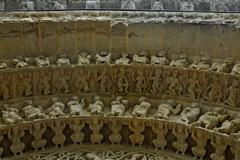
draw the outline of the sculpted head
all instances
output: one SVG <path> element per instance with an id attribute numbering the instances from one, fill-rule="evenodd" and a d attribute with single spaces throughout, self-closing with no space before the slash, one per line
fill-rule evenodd
<path id="1" fill-rule="evenodd" d="M 143 102 L 147 100 L 147 98 L 145 97 L 140 97 L 139 100 L 139 102 Z"/>
<path id="2" fill-rule="evenodd" d="M 101 99 L 101 97 L 97 95 L 94 97 L 95 102 L 96 101 L 100 101 Z"/>
<path id="3" fill-rule="evenodd" d="M 74 101 L 78 101 L 78 97 L 77 96 L 73 96 L 72 99 Z"/>
<path id="4" fill-rule="evenodd" d="M 117 96 L 116 99 L 116 101 L 120 101 L 124 98 L 121 96 Z"/>

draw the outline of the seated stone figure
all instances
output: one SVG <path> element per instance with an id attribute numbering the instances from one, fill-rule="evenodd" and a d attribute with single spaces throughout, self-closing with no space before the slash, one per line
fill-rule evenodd
<path id="1" fill-rule="evenodd" d="M 217 62 L 213 63 L 210 69 L 210 70 L 218 72 L 229 73 L 230 73 L 233 67 L 233 62 L 232 58 L 225 58 L 223 62 L 224 63 Z"/>
<path id="2" fill-rule="evenodd" d="M 146 97 L 141 97 L 139 100 L 139 104 L 134 106 L 133 110 L 132 115 L 136 117 L 146 117 L 151 106 L 151 105 L 150 103 L 146 101 Z"/>
<path id="3" fill-rule="evenodd" d="M 71 115 L 81 115 L 83 111 L 83 109 L 85 106 L 85 102 L 84 98 L 83 98 L 80 103 L 79 100 L 77 96 L 73 96 L 71 101 L 68 102 L 67 105 L 69 109 Z"/>
<path id="4" fill-rule="evenodd" d="M 101 52 L 96 54 L 95 59 L 96 57 L 96 64 L 110 64 L 111 62 L 111 53 L 108 53 L 104 51 Z"/>
<path id="5" fill-rule="evenodd" d="M 204 55 L 202 56 L 198 59 L 197 59 L 193 62 L 194 63 L 190 65 L 189 68 L 191 68 L 199 70 L 209 70 L 211 66 L 210 65 L 210 59 L 208 55 Z"/>
<path id="6" fill-rule="evenodd" d="M 30 62 L 30 59 L 26 57 L 18 56 L 17 58 L 13 59 L 13 63 L 16 68 L 28 67 Z"/>
<path id="7" fill-rule="evenodd" d="M 145 64 L 149 63 L 149 59 L 147 57 L 147 52 L 143 51 L 138 54 L 135 54 L 133 57 L 133 63 L 136 64 Z"/>
<path id="8" fill-rule="evenodd" d="M 78 54 L 78 59 L 77 64 L 79 65 L 90 64 L 91 62 L 91 55 L 87 54 L 89 53 L 84 52 L 80 52 L 79 56 Z"/>
<path id="9" fill-rule="evenodd" d="M 237 117 L 231 120 L 227 119 L 222 123 L 220 127 L 216 127 L 214 130 L 219 132 L 228 134 L 235 133 L 239 132 L 240 130 L 240 115 L 237 116 Z"/>
<path id="10" fill-rule="evenodd" d="M 94 99 L 94 103 L 93 103 L 89 105 L 90 113 L 94 115 L 103 115 L 103 109 L 104 105 L 102 101 L 101 102 L 101 97 L 99 96 L 95 96 Z"/>
<path id="11" fill-rule="evenodd" d="M 42 107 L 40 106 L 37 107 L 33 106 L 33 104 L 32 100 L 28 100 L 27 103 L 27 104 L 23 109 L 23 110 L 26 120 L 42 119 L 49 117 L 46 114 L 42 113 Z"/>
<path id="12" fill-rule="evenodd" d="M 123 65 L 127 65 L 130 64 L 130 59 L 128 58 L 128 54 L 121 54 L 121 57 L 120 58 L 116 60 L 115 64 Z"/>
<path id="13" fill-rule="evenodd" d="M 7 64 L 3 62 L 0 62 L 0 69 L 6 69 L 7 68 Z"/>
<path id="14" fill-rule="evenodd" d="M 71 64 L 70 59 L 68 59 L 66 55 L 62 54 L 63 55 L 59 55 L 57 61 L 57 66 L 63 66 L 70 65 Z"/>
<path id="15" fill-rule="evenodd" d="M 194 126 L 201 126 L 208 129 L 213 129 L 219 125 L 221 123 L 226 120 L 229 116 L 229 114 L 222 108 L 217 107 L 213 110 L 215 111 L 211 111 L 207 112 L 201 116 L 200 117 L 198 121 L 191 124 Z"/>
<path id="16" fill-rule="evenodd" d="M 3 106 L 2 115 L 3 122 L 8 125 L 16 123 L 23 121 L 23 118 L 18 115 L 19 111 L 18 109 L 10 107 L 8 104 L 4 104 Z"/>
<path id="17" fill-rule="evenodd" d="M 60 102 L 58 98 L 57 97 L 53 97 L 55 98 L 52 98 L 52 103 L 53 103 L 46 111 L 46 112 L 51 118 L 60 117 L 65 115 L 64 111 L 65 105 L 64 103 Z"/>
<path id="18" fill-rule="evenodd" d="M 189 124 L 195 121 L 199 118 L 200 112 L 200 105 L 196 103 L 192 103 L 190 107 L 187 107 L 183 109 L 181 113 L 179 118 L 179 122 L 182 123 Z"/>
<path id="19" fill-rule="evenodd" d="M 151 60 L 150 64 L 161 65 L 169 65 L 169 60 L 168 59 L 165 51 L 161 51 L 156 55 L 151 56 Z"/>
<path id="20" fill-rule="evenodd" d="M 44 56 L 45 55 L 41 55 L 37 57 L 36 56 L 35 61 L 37 66 L 41 67 L 45 66 L 49 66 L 50 64 L 49 58 Z"/>
<path id="21" fill-rule="evenodd" d="M 236 64 L 233 68 L 231 72 L 231 74 L 235 75 L 235 74 L 239 75 L 240 73 L 240 64 Z"/>
<path id="22" fill-rule="evenodd" d="M 175 101 L 171 100 L 170 100 L 168 101 L 166 102 L 168 103 L 161 104 L 158 106 L 158 110 L 155 112 L 154 117 L 156 118 L 165 119 L 169 119 L 169 117 L 171 114 L 175 115 L 179 114 L 179 113 L 181 110 L 182 106 L 178 104 L 178 106 Z"/>
<path id="23" fill-rule="evenodd" d="M 188 67 L 189 63 L 189 62 L 186 55 L 184 54 L 180 54 L 182 55 L 178 55 L 180 56 L 176 59 L 171 61 L 170 66 L 178 67 L 182 67 L 180 68 L 184 67 Z"/>
<path id="24" fill-rule="evenodd" d="M 118 96 L 117 98 L 116 96 L 116 100 L 111 102 L 111 111 L 109 115 L 117 116 L 121 116 L 124 115 L 126 107 L 127 107 L 128 101 L 123 99 L 123 98 L 122 96 Z"/>

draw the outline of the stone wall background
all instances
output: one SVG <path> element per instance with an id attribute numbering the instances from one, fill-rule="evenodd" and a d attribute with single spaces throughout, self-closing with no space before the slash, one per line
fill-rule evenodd
<path id="1" fill-rule="evenodd" d="M 60 10 L 77 9 L 81 10 L 86 9 L 100 9 L 121 10 L 119 9 L 128 10 L 150 10 L 185 11 L 205 11 L 210 12 L 208 11 L 215 12 L 240 12 L 240 0 L 0 0 L 0 9 L 1 11 L 32 10 Z"/>

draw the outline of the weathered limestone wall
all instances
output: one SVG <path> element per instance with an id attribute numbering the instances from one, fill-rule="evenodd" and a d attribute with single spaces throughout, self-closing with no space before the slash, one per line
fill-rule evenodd
<path id="1" fill-rule="evenodd" d="M 239 19 L 239 14 L 215 14 L 203 13 L 199 15 L 195 15 L 195 13 L 147 13 L 141 12 L 137 13 L 123 12 L 75 12 L 33 13 L 17 13 L 3 14 L 1 18 L 0 27 L 0 59 L 12 58 L 18 55 L 33 56 L 40 54 L 44 54 L 52 58 L 59 54 L 67 54 L 72 58 L 80 51 L 87 51 L 93 54 L 99 51 L 107 51 L 115 53 L 127 52 L 131 54 L 137 53 L 144 49 L 150 54 L 154 54 L 160 50 L 166 50 L 171 55 L 183 53 L 193 56 L 198 55 L 202 52 L 207 52 L 213 58 L 220 58 L 230 56 L 240 60 L 240 31 L 236 26 Z"/>

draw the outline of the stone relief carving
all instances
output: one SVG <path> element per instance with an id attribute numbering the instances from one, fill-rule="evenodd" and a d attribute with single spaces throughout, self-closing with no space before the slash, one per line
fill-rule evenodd
<path id="1" fill-rule="evenodd" d="M 112 87 L 112 82 L 110 76 L 111 78 L 111 74 L 109 73 L 109 69 L 104 67 L 103 68 L 102 67 L 100 71 L 100 69 L 95 72 L 95 81 L 99 83 L 99 91 L 103 93 L 110 92 Z"/>
<path id="2" fill-rule="evenodd" d="M 8 136 L 8 138 L 11 142 L 10 149 L 11 151 L 14 155 L 15 156 L 18 154 L 22 154 L 25 147 L 25 145 L 21 140 L 21 139 L 25 134 L 25 132 L 20 129 L 22 128 L 15 126 L 17 127 L 15 127 L 11 129 L 9 129 Z"/>
<path id="3" fill-rule="evenodd" d="M 3 104 L 2 117 L 4 123 L 8 125 L 9 125 L 23 121 L 23 119 L 20 115 L 19 117 L 19 110 L 15 108 L 11 107 L 7 104 Z"/>
<path id="4" fill-rule="evenodd" d="M 58 67 L 59 66 L 66 66 L 71 64 L 70 59 L 68 59 L 66 55 L 62 54 L 63 55 L 59 55 L 56 63 Z"/>
<path id="5" fill-rule="evenodd" d="M 67 105 L 69 109 L 71 115 L 81 115 L 83 112 L 83 110 L 85 106 L 85 101 L 84 97 L 82 100 L 81 98 L 81 103 L 78 97 L 77 96 L 73 96 L 71 101 L 68 102 Z"/>
<path id="6" fill-rule="evenodd" d="M 187 149 L 188 145 L 188 143 L 186 141 L 188 137 L 188 128 L 182 125 L 177 124 L 179 125 L 174 125 L 173 130 L 172 129 L 173 134 L 177 139 L 177 140 L 173 142 L 173 146 L 176 150 L 176 153 L 180 153 L 179 152 L 183 154 L 184 155 Z"/>
<path id="7" fill-rule="evenodd" d="M 17 56 L 14 60 L 13 58 L 13 65 L 17 68 L 28 67 L 30 62 L 30 59 L 27 57 L 18 56 L 18 58 Z"/>
<path id="8" fill-rule="evenodd" d="M 124 97 L 120 96 L 119 96 L 115 98 L 117 99 L 111 102 L 111 110 L 110 115 L 117 116 L 123 116 L 125 112 L 126 107 L 127 109 L 128 101 L 122 98 Z"/>
<path id="9" fill-rule="evenodd" d="M 170 62 L 170 66 L 178 67 L 183 68 L 184 67 L 188 67 L 189 63 L 189 62 L 186 55 L 184 54 L 183 54 L 179 55 L 179 57 L 177 59 L 173 60 Z"/>
<path id="10" fill-rule="evenodd" d="M 45 96 L 50 94 L 51 92 L 51 72 L 49 71 L 40 70 L 37 74 L 36 77 L 36 94 L 39 95 L 45 95 Z"/>
<path id="11" fill-rule="evenodd" d="M 149 63 L 149 59 L 147 57 L 147 52 L 145 51 L 143 51 L 138 54 L 133 55 L 133 63 L 136 64 L 145 64 Z"/>
<path id="12" fill-rule="evenodd" d="M 80 54 L 78 56 L 77 64 L 80 65 L 84 65 L 92 63 L 91 62 L 91 55 L 87 54 L 89 53 L 84 52 L 80 52 Z"/>
<path id="13" fill-rule="evenodd" d="M 11 79 L 9 78 L 12 76 L 7 73 L 5 74 L 1 73 L 0 76 L 0 97 L 2 100 L 6 100 L 10 98 L 10 89 L 11 91 L 10 87 L 10 83 Z"/>
<path id="14" fill-rule="evenodd" d="M 34 137 L 34 139 L 31 143 L 32 146 L 35 150 L 36 151 L 40 149 L 43 149 L 41 150 L 45 149 L 45 145 L 47 144 L 47 140 L 45 139 L 43 139 L 43 135 L 46 131 L 47 129 L 45 125 L 45 123 L 35 122 L 37 123 L 35 123 L 31 126 L 30 127 L 30 131 L 29 129 L 30 134 Z"/>
<path id="15" fill-rule="evenodd" d="M 129 93 L 129 81 L 127 77 L 128 77 L 128 73 L 129 73 L 126 68 L 121 67 L 115 70 L 115 76 L 114 76 L 117 80 L 118 78 L 117 83 L 117 87 L 119 92 L 123 94 L 125 94 Z"/>
<path id="16" fill-rule="evenodd" d="M 95 96 L 94 98 L 94 102 L 91 104 L 89 106 L 90 113 L 94 115 L 103 115 L 103 111 L 104 105 L 102 101 L 101 102 L 101 97 L 99 96 Z"/>
<path id="17" fill-rule="evenodd" d="M 90 136 L 90 140 L 92 144 L 100 144 L 104 136 L 102 136 L 104 135 L 100 133 L 100 129 L 101 130 L 103 126 L 103 122 L 102 121 L 97 119 L 98 118 L 93 118 L 90 123 L 89 126 L 89 127 L 92 131 L 92 134 Z"/>
<path id="18" fill-rule="evenodd" d="M 150 64 L 159 65 L 169 65 L 170 62 L 169 59 L 168 59 L 165 51 L 161 51 L 156 55 L 151 56 L 151 59 Z"/>
<path id="19" fill-rule="evenodd" d="M 66 139 L 66 138 L 63 132 L 65 128 L 66 125 L 64 124 L 66 123 L 60 120 L 56 120 L 58 121 L 54 121 L 51 125 L 52 130 L 54 131 L 54 135 L 52 139 L 53 144 L 54 142 L 55 147 L 63 147 L 64 143 Z"/>
<path id="20" fill-rule="evenodd" d="M 153 132 L 157 135 L 156 140 L 155 138 L 152 142 L 157 150 L 158 149 L 164 150 L 164 149 L 167 145 L 166 134 L 167 136 L 168 129 L 166 124 L 164 123 L 154 123 L 152 126 L 152 128 Z"/>
<path id="21" fill-rule="evenodd" d="M 69 84 L 71 77 L 71 72 L 66 69 L 67 70 L 61 69 L 59 70 L 57 71 L 59 72 L 55 72 L 56 74 L 55 78 L 54 89 L 55 93 L 59 94 L 63 93 L 61 94 L 68 94 L 70 92 L 70 88 Z"/>
<path id="22" fill-rule="evenodd" d="M 99 52 L 101 53 L 97 53 L 95 57 L 96 59 L 96 64 L 110 64 L 111 62 L 111 53 L 105 52 Z"/>
<path id="23" fill-rule="evenodd" d="M 130 142 L 131 140 L 132 145 L 137 145 L 141 146 L 143 143 L 144 139 L 144 135 L 141 133 L 145 130 L 145 126 L 143 121 L 142 121 L 133 120 L 129 122 L 129 128 L 133 133 L 129 136 Z"/>
<path id="24" fill-rule="evenodd" d="M 33 92 L 32 91 L 32 73 L 22 72 L 20 72 L 16 74 L 17 78 L 16 76 L 16 96 L 18 97 L 22 97 L 27 96 L 25 97 L 31 96 Z"/>
<path id="25" fill-rule="evenodd" d="M 128 57 L 128 54 L 121 54 L 121 56 L 118 60 L 117 58 L 115 64 L 122 65 L 126 65 L 130 64 L 130 60 L 131 61 Z"/>
<path id="26" fill-rule="evenodd" d="M 76 82 L 75 81 L 76 87 L 80 92 L 82 92 L 86 93 L 90 91 L 90 84 L 89 82 L 91 78 L 91 73 L 89 70 L 88 72 L 86 68 L 82 68 L 78 70 L 74 73 L 73 77 L 74 76 L 75 76 Z"/>
<path id="27" fill-rule="evenodd" d="M 120 132 L 122 129 L 122 125 L 119 125 L 119 124 L 118 120 L 113 120 L 109 123 L 108 124 L 108 125 L 111 131 L 111 134 L 109 135 L 109 139 L 112 144 L 116 144 L 120 145 L 120 143 L 122 139 L 122 134 L 121 136 Z"/>
<path id="28" fill-rule="evenodd" d="M 49 66 L 50 65 L 50 61 L 49 58 L 43 55 L 41 55 L 35 58 L 35 60 L 36 66 L 40 67 Z"/>
<path id="29" fill-rule="evenodd" d="M 146 79 L 144 75 L 145 75 L 145 71 L 144 68 L 136 68 L 136 70 L 135 68 L 136 72 L 132 72 L 132 75 L 133 83 L 134 81 L 136 86 L 135 89 L 136 87 L 135 92 L 136 92 L 140 94 L 144 92 L 145 90 L 146 92 L 147 84 Z"/>
<path id="30" fill-rule="evenodd" d="M 147 97 L 143 97 L 139 98 L 139 104 L 138 104 L 133 107 L 133 110 L 132 115 L 138 117 L 146 117 L 148 113 L 150 108 L 151 108 L 151 103 L 148 102 L 146 98 Z"/>
<path id="31" fill-rule="evenodd" d="M 84 136 L 85 136 L 83 132 L 82 133 L 82 129 L 83 129 L 85 125 L 83 121 L 78 119 L 72 119 L 71 123 L 69 123 L 70 128 L 73 132 L 70 137 L 71 137 L 72 142 L 73 140 L 74 145 L 81 144 L 82 144 L 83 140 L 84 140 Z"/>
<path id="32" fill-rule="evenodd" d="M 56 117 L 60 117 L 65 115 L 64 111 L 65 105 L 65 104 L 60 101 L 59 100 L 57 97 L 53 97 L 52 100 L 52 105 L 48 108 L 47 108 L 45 112 L 51 117 L 53 118 Z"/>
<path id="33" fill-rule="evenodd" d="M 34 106 L 32 100 L 28 100 L 27 103 L 27 105 L 23 107 L 23 110 L 26 121 L 27 120 L 43 119 L 47 118 L 48 116 L 46 114 L 42 113 L 43 110 L 41 106 Z"/>

